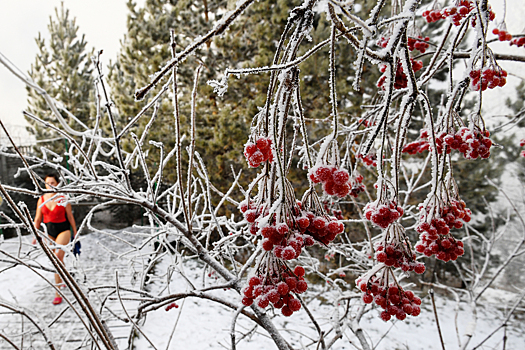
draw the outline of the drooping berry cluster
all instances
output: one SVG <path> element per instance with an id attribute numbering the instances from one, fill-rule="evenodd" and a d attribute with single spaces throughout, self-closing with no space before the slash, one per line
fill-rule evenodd
<path id="1" fill-rule="evenodd" d="M 436 9 L 424 11 L 422 15 L 428 23 L 433 23 L 445 18 L 450 17 L 452 22 L 455 26 L 459 26 L 461 24 L 461 20 L 469 16 L 470 12 L 475 9 L 475 2 L 467 0 L 464 0 L 459 2 L 457 6 L 447 7 L 441 10 Z M 489 20 L 492 21 L 495 19 L 495 14 L 492 10 L 489 4 L 488 12 L 489 10 Z M 474 16 L 471 23 L 474 28 L 475 26 L 475 16 Z"/>
<path id="2" fill-rule="evenodd" d="M 252 201 L 251 200 L 249 204 L 245 201 L 244 201 L 240 203 L 240 209 L 244 216 L 244 217 L 248 223 L 252 224 L 257 220 L 255 219 L 259 218 L 262 213 L 261 211 L 257 209 Z"/>
<path id="3" fill-rule="evenodd" d="M 395 75 L 394 82 L 394 88 L 397 89 L 406 88 L 408 85 L 408 79 L 406 75 L 403 70 L 401 62 L 398 62 Z M 423 61 L 417 61 L 410 57 L 410 61 L 413 71 L 415 72 L 419 71 L 423 66 Z M 385 89 L 384 84 L 387 78 L 384 73 L 378 81 L 377 86 L 381 88 Z M 380 65 L 380 72 L 385 73 L 387 66 L 385 65 Z"/>
<path id="4" fill-rule="evenodd" d="M 437 152 L 441 154 L 445 145 L 447 145 L 447 153 L 450 153 L 451 149 L 457 149 L 467 159 L 476 159 L 479 157 L 485 159 L 490 157 L 490 149 L 492 145 L 492 142 L 489 137 L 490 133 L 487 129 L 483 132 L 476 130 L 472 130 L 466 127 L 462 127 L 454 134 L 440 133 L 436 139 Z"/>
<path id="5" fill-rule="evenodd" d="M 355 198 L 357 198 L 360 193 L 365 191 L 365 186 L 362 182 L 363 180 L 363 176 L 359 174 L 355 173 L 354 174 L 353 178 L 351 178 L 352 187 L 350 191 L 350 195 Z"/>
<path id="6" fill-rule="evenodd" d="M 428 130 L 426 129 L 421 129 L 419 139 L 413 142 L 406 144 L 402 149 L 402 153 L 407 153 L 413 155 L 417 153 L 421 153 L 424 151 L 429 150 L 430 146 L 428 139 L 429 135 Z"/>
<path id="7" fill-rule="evenodd" d="M 525 46 L 525 37 L 521 37 L 519 38 L 515 38 L 510 41 L 510 46 L 517 45 L 515 46 L 520 47 Z"/>
<path id="8" fill-rule="evenodd" d="M 292 292 L 299 294 L 304 293 L 307 289 L 307 284 L 304 279 L 305 269 L 300 266 L 296 266 L 293 272 L 286 267 L 287 271 L 280 273 L 274 273 L 270 275 L 264 274 L 254 276 L 249 279 L 249 284 L 242 291 L 244 296 L 242 300 L 243 305 L 250 306 L 255 302 L 260 307 L 264 309 L 271 303 L 275 308 L 280 309 L 283 315 L 288 317 L 301 308 L 301 302 L 291 294 Z"/>
<path id="9" fill-rule="evenodd" d="M 416 244 L 415 248 L 417 252 L 422 253 L 428 256 L 436 255 L 436 258 L 444 261 L 455 260 L 464 254 L 463 243 L 451 236 L 450 231 L 454 228 L 458 229 L 462 227 L 464 222 L 470 222 L 472 213 L 470 209 L 466 208 L 465 202 L 461 200 L 452 199 L 449 204 L 436 208 L 429 207 L 424 211 L 420 206 L 420 221 L 416 229 L 420 234 L 420 241 Z"/>
<path id="10" fill-rule="evenodd" d="M 374 275 L 368 278 L 364 277 L 358 278 L 356 282 L 357 287 L 364 293 L 362 297 L 363 301 L 368 304 L 374 302 L 384 310 L 380 315 L 381 319 L 386 322 L 393 316 L 400 320 L 404 320 L 408 314 L 414 317 L 419 315 L 421 311 L 420 307 L 421 303 L 421 299 L 413 294 L 411 290 L 405 290 L 395 282 L 386 286 L 385 279 L 383 276 L 378 277 Z"/>
<path id="11" fill-rule="evenodd" d="M 245 149 L 244 154 L 247 159 L 250 166 L 256 168 L 262 163 L 266 161 L 273 162 L 273 154 L 271 149 L 272 139 L 265 137 L 258 137 L 255 143 L 249 142 L 245 145 Z"/>
<path id="12" fill-rule="evenodd" d="M 344 224 L 334 217 L 327 218 L 327 217 L 320 215 L 316 216 L 311 212 L 306 212 L 303 216 L 298 218 L 297 222 L 302 232 L 320 242 L 326 245 L 334 240 L 338 235 L 344 231 Z"/>
<path id="13" fill-rule="evenodd" d="M 391 267 L 400 268 L 405 272 L 410 271 L 414 271 L 419 274 L 422 274 L 425 270 L 425 266 L 423 263 L 414 261 L 416 257 L 413 252 L 411 256 L 406 252 L 406 248 L 403 243 L 396 244 L 392 243 L 388 243 L 385 248 L 382 244 L 376 245 L 376 254 L 375 256 L 377 261 Z"/>
<path id="14" fill-rule="evenodd" d="M 421 240 L 417 243 L 415 248 L 418 252 L 430 257 L 430 256 L 435 255 L 437 259 L 447 262 L 451 260 L 453 261 L 464 254 L 463 242 L 457 240 L 451 236 L 445 237 L 441 237 L 436 240 L 431 240 L 426 237 L 422 235 Z"/>
<path id="15" fill-rule="evenodd" d="M 368 121 L 370 120 L 360 118 L 359 120 L 358 118 L 358 123 L 359 123 L 365 126 L 365 127 L 374 126 L 377 124 L 374 122 Z"/>
<path id="16" fill-rule="evenodd" d="M 358 154 L 358 158 L 362 160 L 365 165 L 370 166 L 377 167 L 377 158 L 376 154 L 371 153 L 365 156 L 362 154 Z"/>
<path id="17" fill-rule="evenodd" d="M 330 195 L 334 195 L 342 198 L 348 195 L 352 187 L 352 184 L 350 180 L 350 176 L 347 170 L 333 166 L 324 165 L 320 165 L 311 168 L 309 172 L 309 177 L 312 182 L 316 184 L 318 183 L 322 183 L 325 194 Z"/>
<path id="18" fill-rule="evenodd" d="M 376 45 L 383 48 L 386 48 L 388 44 L 389 40 L 389 38 L 381 37 L 378 41 L 377 39 Z"/>
<path id="19" fill-rule="evenodd" d="M 410 243 L 405 234 L 404 228 L 399 224 L 390 225 L 384 232 L 382 240 L 376 244 L 375 249 L 376 250 L 375 257 L 378 262 L 383 263 L 387 266 L 397 268 L 401 268 L 404 272 L 413 271 L 421 275 L 425 270 L 425 266 L 422 262 L 417 262 L 415 253 L 411 249 Z"/>
<path id="20" fill-rule="evenodd" d="M 400 218 L 403 214 L 403 209 L 397 205 L 393 200 L 387 203 L 379 203 L 378 201 L 367 203 L 364 209 L 365 218 L 370 221 L 377 226 L 381 228 L 386 228 L 392 223 Z"/>
<path id="21" fill-rule="evenodd" d="M 178 308 L 179 306 L 174 302 L 169 304 L 165 307 L 165 311 L 168 311 L 172 309 L 173 308 Z"/>
<path id="22" fill-rule="evenodd" d="M 471 85 L 471 89 L 474 91 L 484 91 L 488 88 L 493 89 L 497 87 L 503 87 L 506 83 L 507 72 L 499 67 L 495 68 L 486 67 L 482 70 L 479 69 L 470 71 Z"/>
<path id="23" fill-rule="evenodd" d="M 260 233 L 264 237 L 262 244 L 263 249 L 267 251 L 272 251 L 276 257 L 285 260 L 290 260 L 298 258 L 300 256 L 303 247 L 311 246 L 315 243 L 311 236 L 303 235 L 297 232 L 290 232 L 288 225 L 284 223 L 281 223 L 275 226 L 266 226 L 260 229 Z"/>
<path id="24" fill-rule="evenodd" d="M 418 38 L 408 37 L 407 44 L 408 48 L 410 51 L 417 50 L 421 53 L 425 53 L 429 46 L 428 41 L 431 39 L 428 37 L 423 38 L 422 36 L 418 36 Z"/>
<path id="25" fill-rule="evenodd" d="M 323 207 L 326 213 L 330 213 L 331 215 L 335 217 L 339 220 L 343 220 L 342 210 L 338 209 L 333 207 L 331 202 L 327 200 L 326 199 L 323 203 Z"/>
<path id="26" fill-rule="evenodd" d="M 432 9 L 434 10 L 428 10 L 423 12 L 422 15 L 428 23 L 433 23 L 438 21 L 439 20 L 446 18 L 446 16 L 441 12 L 443 11 L 436 9 Z M 458 11 L 454 8 L 454 14 Z"/>
<path id="27" fill-rule="evenodd" d="M 503 41 L 511 41 L 512 37 L 512 35 L 505 30 L 501 30 L 497 28 L 496 28 L 492 31 L 494 35 L 498 35 L 498 40 L 502 42 Z"/>

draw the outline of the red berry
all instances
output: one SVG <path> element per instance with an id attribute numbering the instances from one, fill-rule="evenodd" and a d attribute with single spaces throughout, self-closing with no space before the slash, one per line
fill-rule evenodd
<path id="1" fill-rule="evenodd" d="M 363 297 L 362 298 L 365 303 L 368 304 L 372 303 L 373 299 L 373 297 L 369 294 L 363 294 Z"/>
<path id="2" fill-rule="evenodd" d="M 254 276 L 249 279 L 249 285 L 253 287 L 261 284 L 262 282 L 260 278 L 256 276 Z"/>
<path id="3" fill-rule="evenodd" d="M 305 292 L 308 288 L 307 282 L 303 280 L 299 280 L 297 283 L 296 289 L 295 287 L 296 292 L 300 294 Z"/>
<path id="4" fill-rule="evenodd" d="M 284 316 L 288 317 L 292 315 L 293 313 L 293 311 L 287 306 L 283 306 L 281 311 Z"/>
<path id="5" fill-rule="evenodd" d="M 289 307 L 291 311 L 295 312 L 299 310 L 301 308 L 301 304 L 299 300 L 294 298 L 289 301 L 288 306 Z"/>
<path id="6" fill-rule="evenodd" d="M 388 312 L 384 311 L 382 311 L 380 316 L 382 320 L 386 322 L 390 320 L 391 316 Z"/>
<path id="7" fill-rule="evenodd" d="M 277 284 L 277 292 L 278 290 L 279 294 L 284 295 L 288 294 L 289 290 L 289 289 L 288 285 L 284 282 L 279 282 L 281 283 Z"/>
<path id="8" fill-rule="evenodd" d="M 246 306 L 251 306 L 253 304 L 253 300 L 252 298 L 244 297 L 242 300 L 242 304 Z"/>
<path id="9" fill-rule="evenodd" d="M 303 277 L 305 274 L 305 269 L 301 266 L 296 266 L 294 270 L 294 274 L 299 277 Z"/>

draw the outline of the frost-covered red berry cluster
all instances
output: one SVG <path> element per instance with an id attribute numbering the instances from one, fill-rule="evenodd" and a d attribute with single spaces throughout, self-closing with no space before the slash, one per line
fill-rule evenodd
<path id="1" fill-rule="evenodd" d="M 360 154 L 359 153 L 358 158 L 362 160 L 362 161 L 365 165 L 370 166 L 377 167 L 377 158 L 376 154 L 371 153 L 366 155 Z"/>
<path id="2" fill-rule="evenodd" d="M 492 30 L 493 34 L 498 36 L 498 40 L 501 41 L 511 41 L 512 37 L 512 35 L 505 30 L 504 30 L 496 28 Z"/>
<path id="3" fill-rule="evenodd" d="M 416 251 L 427 256 L 436 255 L 436 258 L 444 261 L 455 260 L 464 254 L 463 243 L 455 239 L 450 232 L 454 228 L 458 229 L 462 227 L 464 222 L 470 222 L 472 213 L 467 207 L 463 200 L 452 199 L 449 204 L 441 205 L 435 196 L 428 206 L 424 209 L 420 205 L 420 216 L 419 223 L 416 229 L 420 234 L 420 240 L 415 247 Z"/>
<path id="4" fill-rule="evenodd" d="M 386 228 L 392 223 L 400 218 L 403 214 L 403 209 L 399 206 L 393 201 L 382 203 L 378 201 L 367 203 L 364 209 L 365 218 L 370 221 L 377 226 L 381 228 Z"/>
<path id="5" fill-rule="evenodd" d="M 375 245 L 376 250 L 375 257 L 378 262 L 394 268 L 401 268 L 404 272 L 413 271 L 421 275 L 425 270 L 425 264 L 416 261 L 416 255 L 412 250 L 408 238 L 406 237 L 404 228 L 398 224 L 394 224 L 389 226 L 387 230 L 383 233 L 385 237 Z"/>
<path id="6" fill-rule="evenodd" d="M 479 157 L 485 159 L 490 157 L 490 149 L 492 145 L 492 141 L 489 139 L 490 134 L 488 130 L 482 132 L 478 130 L 472 130 L 466 127 L 462 127 L 454 134 L 441 133 L 436 139 L 437 151 L 440 155 L 442 153 L 445 145 L 447 145 L 447 154 L 453 149 L 458 150 L 467 159 L 476 159 Z"/>
<path id="7" fill-rule="evenodd" d="M 520 47 L 525 46 L 525 37 L 521 37 L 519 38 L 513 38 L 510 42 L 510 46 L 517 45 L 515 46 Z"/>
<path id="8" fill-rule="evenodd" d="M 420 131 L 420 135 L 419 139 L 413 142 L 406 144 L 402 149 L 402 153 L 407 153 L 413 155 L 417 153 L 421 153 L 424 151 L 429 150 L 430 146 L 428 139 L 429 135 L 429 133 L 427 129 L 423 129 L 421 130 Z"/>
<path id="9" fill-rule="evenodd" d="M 475 91 L 484 91 L 488 88 L 493 89 L 497 87 L 503 87 L 506 83 L 506 78 L 508 74 L 505 70 L 498 67 L 494 68 L 487 67 L 483 69 L 472 70 L 470 73 L 471 83 L 471 89 Z"/>
<path id="10" fill-rule="evenodd" d="M 424 11 L 422 15 L 428 23 L 433 23 L 445 18 L 450 17 L 452 22 L 455 26 L 459 26 L 464 18 L 467 18 L 471 12 L 475 10 L 476 4 L 472 1 L 464 0 L 459 2 L 457 6 L 447 7 L 441 10 L 436 9 Z M 488 12 L 489 10 L 489 20 L 492 21 L 495 19 L 495 13 L 491 9 L 489 4 Z M 472 26 L 475 27 L 475 21 L 476 17 L 474 16 L 472 19 Z"/>
<path id="11" fill-rule="evenodd" d="M 309 179 L 315 184 L 322 183 L 325 194 L 330 195 L 334 195 L 342 198 L 348 195 L 352 187 L 352 185 L 348 171 L 334 166 L 324 165 L 320 165 L 311 168 L 309 172 Z"/>
<path id="12" fill-rule="evenodd" d="M 408 36 L 407 42 L 407 46 L 410 51 L 417 50 L 421 53 L 425 53 L 429 46 L 428 42 L 429 42 L 430 38 L 428 37 L 423 38 L 422 36 L 418 36 L 417 38 L 409 37 Z"/>
<path id="13" fill-rule="evenodd" d="M 426 49 L 428 49 L 429 45 L 428 43 L 430 39 L 431 38 L 427 37 L 423 38 L 420 34 L 417 38 L 412 37 L 408 37 L 407 42 L 407 46 L 409 50 L 410 51 L 417 50 L 421 53 L 425 53 Z M 376 43 L 376 45 L 385 48 L 387 47 L 389 40 L 389 38 L 381 37 Z"/>
<path id="14" fill-rule="evenodd" d="M 271 149 L 272 141 L 270 138 L 264 137 L 257 137 L 256 143 L 248 142 L 245 146 L 244 154 L 247 159 L 249 165 L 254 168 L 258 167 L 262 163 L 266 161 L 273 162 L 273 154 Z"/>
<path id="15" fill-rule="evenodd" d="M 403 69 L 401 62 L 398 63 L 395 74 L 394 83 L 394 89 L 400 89 L 408 87 L 408 79 Z M 387 78 L 386 73 L 387 65 L 381 65 L 380 70 L 383 74 L 378 81 L 377 86 L 383 89 L 385 89 L 384 85 Z M 415 60 L 412 58 L 410 58 L 410 62 L 413 70 L 415 72 L 419 71 L 423 66 L 423 62 Z"/>
<path id="16" fill-rule="evenodd" d="M 359 277 L 356 281 L 357 287 L 363 292 L 362 299 L 367 304 L 374 302 L 383 309 L 380 316 L 383 321 L 389 321 L 393 315 L 400 320 L 404 320 L 408 314 L 414 317 L 419 315 L 421 311 L 420 307 L 421 303 L 421 299 L 413 294 L 411 290 L 405 290 L 398 284 L 389 268 L 384 268 L 377 273 L 371 276 L 367 275 Z M 389 275 L 395 281 L 387 285 L 388 278 L 385 277 Z"/>
<path id="17" fill-rule="evenodd" d="M 281 313 L 285 316 L 290 316 L 301 308 L 301 302 L 291 294 L 292 292 L 299 294 L 303 293 L 308 289 L 307 284 L 304 279 L 305 271 L 302 266 L 296 266 L 293 272 L 286 266 L 282 266 L 283 270 L 277 269 L 270 274 L 264 273 L 254 276 L 249 279 L 249 284 L 242 291 L 244 296 L 242 300 L 243 305 L 250 306 L 255 302 L 259 307 L 264 308 L 268 307 L 271 302 L 274 308 L 281 309 Z"/>

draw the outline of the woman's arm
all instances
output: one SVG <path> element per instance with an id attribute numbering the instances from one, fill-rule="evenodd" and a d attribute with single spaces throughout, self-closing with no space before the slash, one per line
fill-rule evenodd
<path id="1" fill-rule="evenodd" d="M 77 235 L 77 229 L 75 219 L 72 213 L 72 209 L 71 204 L 68 203 L 66 206 L 66 212 L 67 218 L 72 228 L 74 236 L 73 234 L 73 238 L 74 237 Z"/>
<path id="2" fill-rule="evenodd" d="M 41 211 L 42 198 L 39 198 L 37 204 L 36 212 L 34 220 L 34 225 L 37 230 L 39 231 L 42 220 L 42 209 Z"/>

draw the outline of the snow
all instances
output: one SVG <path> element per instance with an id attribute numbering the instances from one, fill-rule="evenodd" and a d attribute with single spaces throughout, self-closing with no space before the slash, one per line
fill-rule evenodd
<path id="1" fill-rule="evenodd" d="M 230 328 L 235 311 L 208 300 L 196 298 L 175 301 L 179 307 L 166 311 L 164 306 L 149 313 L 142 328 L 144 332 L 158 349 L 214 349 L 230 348 Z M 378 318 L 378 309 L 365 313 L 360 323 L 367 337 L 378 350 L 401 349 L 439 349 L 440 345 L 430 299 L 426 293 L 419 293 L 423 300 L 421 315 L 416 318 L 409 317 L 405 320 L 385 323 Z M 103 233 L 91 233 L 82 237 L 82 254 L 78 263 L 70 256 L 66 258 L 66 266 L 80 277 L 82 269 L 97 284 L 114 282 L 113 268 L 119 269 L 120 281 L 125 286 L 133 282 L 134 274 L 130 272 L 141 267 L 112 257 L 104 248 L 118 253 L 130 249 L 121 242 Z M 48 322 L 60 308 L 51 306 L 52 291 L 50 286 L 25 267 L 18 266 L 0 273 L 0 299 L 34 310 Z M 500 290 L 489 289 L 477 310 L 478 321 L 468 349 L 473 348 L 504 320 L 506 306 L 516 302 L 516 294 Z M 310 346 L 317 335 L 305 311 L 302 309 L 287 319 L 277 312 L 273 320 L 287 341 L 295 348 L 315 348 Z M 309 308 L 317 319 L 321 328 L 326 332 L 332 328 L 331 319 L 345 314 L 342 306 L 336 308 L 328 302 L 338 292 L 324 285 L 314 285 L 304 295 Z M 237 345 L 237 349 L 274 349 L 275 345 L 266 332 L 258 326 L 254 331 L 254 322 L 240 314 L 235 328 L 237 341 L 247 334 Z M 459 348 L 455 327 L 455 311 L 456 303 L 445 294 L 435 294 L 439 320 L 447 350 Z M 164 273 L 170 267 L 173 257 L 166 254 L 155 267 L 155 279 L 147 288 L 152 295 L 159 294 L 166 286 L 166 277 Z M 515 318 L 511 318 L 507 332 L 507 349 L 525 349 L 524 326 Z M 186 276 L 200 287 L 209 271 L 197 261 L 186 261 L 183 266 Z M 472 317 L 471 307 L 463 301 L 459 306 L 458 323 L 460 334 L 464 334 Z M 191 288 L 175 268 L 170 280 L 169 293 L 187 292 Z M 114 323 L 110 323 L 120 349 L 126 348 L 129 324 L 120 323 L 119 327 Z M 354 344 L 359 344 L 358 339 L 345 327 L 343 338 L 335 343 L 333 349 L 355 349 Z M 240 305 L 240 296 L 232 289 L 213 291 L 213 295 Z M 503 329 L 501 329 L 481 349 L 502 348 Z M 0 250 L 16 252 L 18 238 L 7 240 L 0 244 Z M 148 341 L 141 335 L 134 340 L 135 349 L 151 349 Z M 51 327 L 54 342 L 60 343 L 65 333 L 58 328 Z M 10 318 L 0 313 L 0 329 L 5 333 Z M 205 280 L 207 286 L 222 282 L 213 275 Z M 123 231 L 110 231 L 115 236 L 131 240 Z M 116 300 L 112 307 L 113 311 L 122 315 L 122 309 Z M 41 254 L 35 260 L 48 267 L 45 256 Z M 128 312 L 133 313 L 136 302 L 126 302 Z M 53 273 L 42 272 L 48 280 L 53 281 Z M 168 341 L 176 323 L 176 328 L 168 348 Z M 6 267 L 6 263 L 0 262 L 0 268 Z M 28 252 L 27 244 L 21 252 Z M 274 315 L 270 307 L 266 313 Z M 3 345 L 0 341 L 0 349 L 8 349 Z M 332 339 L 333 331 L 326 338 Z M 357 310 L 353 306 L 350 315 Z M 167 295 L 168 291 L 164 290 L 161 295 Z M 69 322 L 73 323 L 75 318 L 71 317 Z M 65 290 L 66 297 L 71 293 Z"/>

